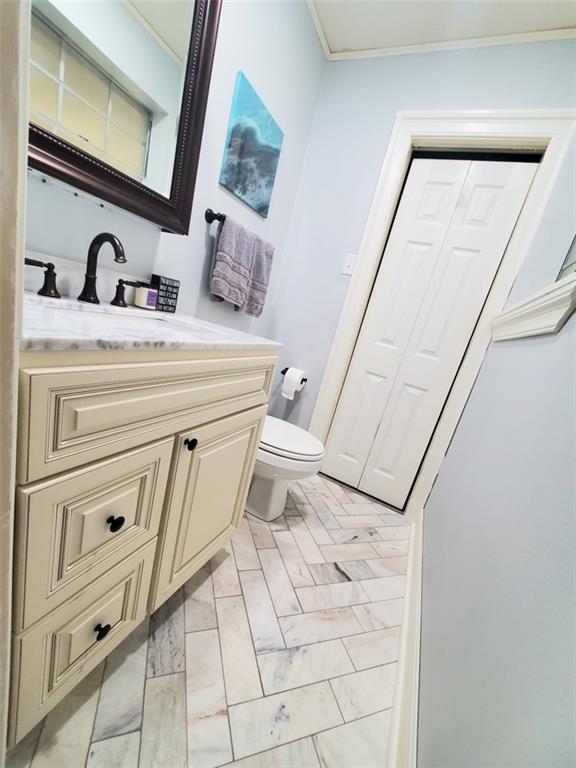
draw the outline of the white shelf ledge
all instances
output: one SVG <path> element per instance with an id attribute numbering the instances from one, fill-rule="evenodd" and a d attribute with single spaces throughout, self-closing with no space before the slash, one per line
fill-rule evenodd
<path id="1" fill-rule="evenodd" d="M 556 333 L 561 329 L 576 308 L 576 273 L 573 273 L 507 309 L 497 316 L 492 323 L 492 340 L 499 341 Z"/>

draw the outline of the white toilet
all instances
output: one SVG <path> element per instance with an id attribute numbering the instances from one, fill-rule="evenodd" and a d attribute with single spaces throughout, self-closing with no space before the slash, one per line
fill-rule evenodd
<path id="1" fill-rule="evenodd" d="M 325 454 L 323 443 L 304 429 L 275 417 L 267 416 L 265 422 L 257 455 L 254 473 L 246 506 L 247 511 L 261 520 L 271 521 L 283 514 L 285 506 L 288 488 L 290 481 L 311 477 L 319 471 Z"/>

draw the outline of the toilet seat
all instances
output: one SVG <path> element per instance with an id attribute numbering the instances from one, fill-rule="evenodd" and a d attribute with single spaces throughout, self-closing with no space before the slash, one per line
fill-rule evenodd
<path id="1" fill-rule="evenodd" d="M 295 480 L 314 475 L 322 468 L 323 455 L 314 461 L 306 460 L 304 461 L 299 458 L 289 458 L 258 449 L 256 456 L 255 474 L 261 477 L 274 478 L 279 477 L 291 480 Z"/>
<path id="2" fill-rule="evenodd" d="M 324 447 L 322 442 L 305 430 L 299 427 L 272 416 L 266 416 L 260 443 L 260 451 L 266 454 L 270 454 L 287 459 L 306 462 L 317 462 L 322 460 L 324 456 Z"/>

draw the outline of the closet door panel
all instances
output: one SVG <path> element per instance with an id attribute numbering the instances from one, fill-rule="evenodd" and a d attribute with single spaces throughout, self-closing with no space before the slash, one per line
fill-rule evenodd
<path id="1" fill-rule="evenodd" d="M 356 487 L 359 483 L 413 329 L 440 255 L 442 244 L 454 212 L 470 166 L 470 161 L 413 160 L 385 251 L 327 443 L 324 472 Z M 407 414 L 412 409 L 407 392 L 403 405 Z"/>
<path id="2" fill-rule="evenodd" d="M 537 168 L 537 164 L 475 161 L 471 166 L 422 303 L 393 384 L 359 485 L 360 489 L 400 508 L 404 505 L 449 391 L 496 273 Z"/>

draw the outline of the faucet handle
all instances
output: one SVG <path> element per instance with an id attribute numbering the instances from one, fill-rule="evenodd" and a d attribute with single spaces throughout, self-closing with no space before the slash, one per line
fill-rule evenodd
<path id="1" fill-rule="evenodd" d="M 119 278 L 116 288 L 115 296 L 111 302 L 111 305 L 123 307 L 127 307 L 128 306 L 125 299 L 125 286 L 140 287 L 143 283 L 120 279 Z"/>
<path id="2" fill-rule="evenodd" d="M 125 285 L 126 281 L 119 279 L 116 288 L 115 295 L 111 302 L 110 301 L 111 305 L 122 307 L 127 307 L 127 304 L 125 300 Z"/>
<path id="3" fill-rule="evenodd" d="M 53 263 L 46 263 L 46 270 L 44 274 L 44 284 L 38 292 L 39 295 L 47 296 L 55 298 L 62 298 L 56 287 L 56 275 L 55 268 Z"/>
<path id="4" fill-rule="evenodd" d="M 25 265 L 40 267 L 45 269 L 43 285 L 37 293 L 42 296 L 46 296 L 54 298 L 62 298 L 56 287 L 56 279 L 55 264 L 48 262 L 43 262 L 35 259 L 25 258 Z"/>

